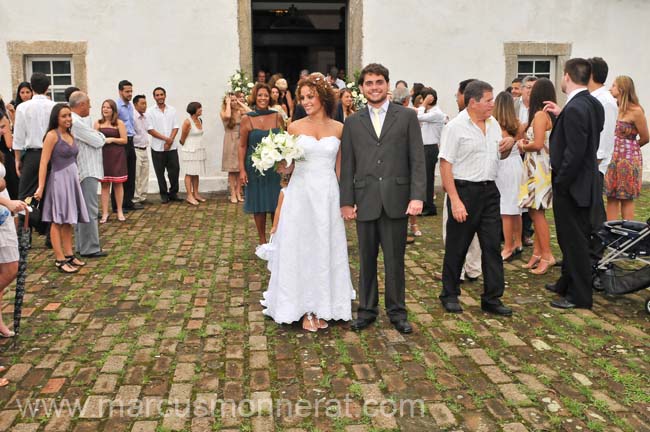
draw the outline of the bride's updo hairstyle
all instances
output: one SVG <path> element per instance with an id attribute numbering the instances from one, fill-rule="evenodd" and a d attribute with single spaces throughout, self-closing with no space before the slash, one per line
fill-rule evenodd
<path id="1" fill-rule="evenodd" d="M 329 118 L 333 117 L 336 106 L 336 96 L 332 87 L 323 74 L 315 72 L 317 73 L 312 73 L 299 81 L 296 92 L 296 99 L 300 102 L 300 95 L 302 87 L 308 87 L 314 91 L 315 91 L 319 98 L 324 110 Z"/>

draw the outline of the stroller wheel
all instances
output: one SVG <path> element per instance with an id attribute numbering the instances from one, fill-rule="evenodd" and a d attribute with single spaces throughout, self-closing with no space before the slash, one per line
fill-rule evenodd
<path id="1" fill-rule="evenodd" d="M 647 313 L 650 314 L 650 298 L 647 298 L 645 304 L 645 308 Z"/>

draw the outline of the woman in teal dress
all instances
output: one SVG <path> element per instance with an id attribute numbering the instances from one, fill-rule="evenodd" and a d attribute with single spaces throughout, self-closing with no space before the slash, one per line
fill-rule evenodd
<path id="1" fill-rule="evenodd" d="M 255 170 L 252 165 L 251 157 L 257 146 L 271 131 L 278 133 L 282 124 L 282 118 L 278 112 L 269 109 L 270 97 L 270 87 L 263 83 L 259 83 L 253 88 L 251 98 L 255 110 L 243 115 L 240 125 L 240 143 L 239 152 L 240 178 L 241 184 L 246 186 L 245 193 L 244 212 L 253 214 L 258 233 L 259 245 L 267 243 L 266 234 L 266 214 L 270 212 L 272 221 L 281 187 L 280 182 L 280 175 L 272 168 L 268 170 L 262 175 Z"/>

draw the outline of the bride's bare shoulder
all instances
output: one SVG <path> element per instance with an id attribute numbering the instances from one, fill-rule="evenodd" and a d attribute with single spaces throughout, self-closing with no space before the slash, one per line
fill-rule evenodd
<path id="1" fill-rule="evenodd" d="M 332 126 L 331 126 L 335 131 L 336 132 L 335 136 L 340 139 L 342 135 L 343 128 L 344 124 L 340 122 L 335 120 L 332 120 Z"/>
<path id="2" fill-rule="evenodd" d="M 297 120 L 290 123 L 287 129 L 287 132 L 293 135 L 297 135 L 301 134 L 304 129 L 305 122 L 306 118 L 302 118 L 302 119 Z"/>

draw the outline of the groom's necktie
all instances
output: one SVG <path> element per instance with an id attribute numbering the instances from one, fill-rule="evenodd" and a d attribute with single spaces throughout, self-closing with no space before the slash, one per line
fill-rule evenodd
<path id="1" fill-rule="evenodd" d="M 378 108 L 374 108 L 373 106 L 372 111 L 373 112 L 372 121 L 373 127 L 376 133 L 377 137 L 380 137 L 381 131 L 381 124 L 379 116 L 380 109 Z"/>

